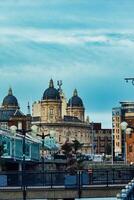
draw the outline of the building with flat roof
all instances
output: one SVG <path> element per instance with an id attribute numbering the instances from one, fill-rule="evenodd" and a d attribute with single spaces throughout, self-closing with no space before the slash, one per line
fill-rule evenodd
<path id="1" fill-rule="evenodd" d="M 123 160 L 124 159 L 125 151 L 125 142 L 127 142 L 127 138 L 125 134 L 121 129 L 121 123 L 125 121 L 128 125 L 128 127 L 134 126 L 134 102 L 130 101 L 122 101 L 124 102 L 120 102 L 120 107 L 113 108 L 112 111 L 112 124 L 113 142 L 114 155 L 115 157 L 119 157 Z"/>

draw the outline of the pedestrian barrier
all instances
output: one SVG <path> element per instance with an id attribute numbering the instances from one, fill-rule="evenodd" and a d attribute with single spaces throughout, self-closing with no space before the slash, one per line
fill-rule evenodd
<path id="1" fill-rule="evenodd" d="M 64 171 L 23 171 L 11 172 L 0 172 L 0 187 L 20 186 L 25 185 L 26 187 L 29 186 L 50 186 L 51 188 L 55 186 L 61 186 L 73 188 L 80 187 L 84 187 L 92 185 L 104 185 L 108 186 L 113 184 L 126 184 L 131 180 L 133 179 L 134 175 L 134 170 L 127 169 L 121 170 L 123 169 L 111 170 L 84 170 L 72 172 Z"/>

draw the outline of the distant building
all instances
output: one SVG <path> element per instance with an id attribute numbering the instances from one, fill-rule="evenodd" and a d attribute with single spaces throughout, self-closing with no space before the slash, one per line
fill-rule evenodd
<path id="1" fill-rule="evenodd" d="M 134 102 L 124 101 L 126 102 L 120 102 L 121 106 L 116 108 L 113 108 L 112 111 L 112 122 L 113 142 L 114 156 L 119 158 L 124 159 L 125 151 L 126 151 L 125 146 L 125 142 L 127 142 L 127 138 L 124 133 L 121 129 L 121 125 L 119 124 L 124 121 L 128 123 L 128 127 L 130 126 L 134 126 Z"/>
<path id="2" fill-rule="evenodd" d="M 20 109 L 17 98 L 14 96 L 11 88 L 10 87 L 7 96 L 4 97 L 2 104 L 0 108 L 0 128 L 3 129 L 7 129 L 13 125 L 17 126 L 19 130 L 23 128 L 25 129 L 30 127 L 31 120 L 31 116 L 30 114 L 26 115 L 23 114 Z"/>
<path id="3" fill-rule="evenodd" d="M 112 149 L 112 142 L 111 131 L 112 133 L 111 129 L 102 129 L 101 124 L 102 123 L 98 123 L 97 127 L 95 124 L 94 129 L 95 133 L 94 140 L 94 150 L 96 154 L 104 154 L 111 155 Z"/>
<path id="4" fill-rule="evenodd" d="M 33 119 L 32 124 L 34 124 L 38 126 L 44 134 L 49 134 L 47 133 L 53 132 L 55 135 L 56 139 L 58 143 L 63 144 L 66 140 L 70 140 L 71 141 L 75 139 L 84 144 L 82 148 L 82 152 L 85 153 L 93 153 L 93 131 L 95 136 L 95 131 L 96 130 L 92 130 L 91 124 L 89 121 L 89 119 L 85 120 L 85 110 L 84 105 L 82 100 L 78 95 L 78 93 L 76 89 L 74 91 L 73 96 L 69 99 L 68 103 L 66 100 L 60 86 L 57 90 L 54 86 L 53 80 L 51 78 L 49 85 L 49 86 L 44 92 L 43 97 L 40 101 L 36 102 L 33 103 L 32 112 Z M 105 151 L 100 151 L 105 154 Z M 97 122 L 96 125 L 97 127 Z"/>

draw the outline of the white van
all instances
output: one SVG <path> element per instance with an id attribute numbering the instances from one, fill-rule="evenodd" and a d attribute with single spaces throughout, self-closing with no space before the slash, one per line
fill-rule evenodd
<path id="1" fill-rule="evenodd" d="M 96 162 L 102 162 L 103 160 L 103 155 L 99 154 L 95 154 L 93 158 L 93 161 Z"/>

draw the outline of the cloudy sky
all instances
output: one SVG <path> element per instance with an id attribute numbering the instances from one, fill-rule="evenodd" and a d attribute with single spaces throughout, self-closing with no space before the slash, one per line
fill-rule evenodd
<path id="1" fill-rule="evenodd" d="M 86 110 L 86 114 L 88 114 L 91 120 L 98 122 L 102 121 L 103 127 L 111 127 L 111 113 L 112 107 L 118 106 L 119 101 L 128 100 L 134 100 L 134 87 L 130 84 L 125 83 L 124 78 L 134 76 L 134 0 L 43 0 L 0 0 L 0 101 L 1 103 L 10 85 L 13 89 L 14 93 L 18 100 L 23 111 L 26 112 L 26 105 L 29 100 L 31 105 L 33 101 L 41 99 L 44 91 L 48 86 L 48 82 L 50 78 L 54 79 L 56 88 L 56 80 L 63 80 L 63 89 L 67 99 L 71 97 L 74 89 L 77 88 L 79 95 L 83 100 Z"/>

